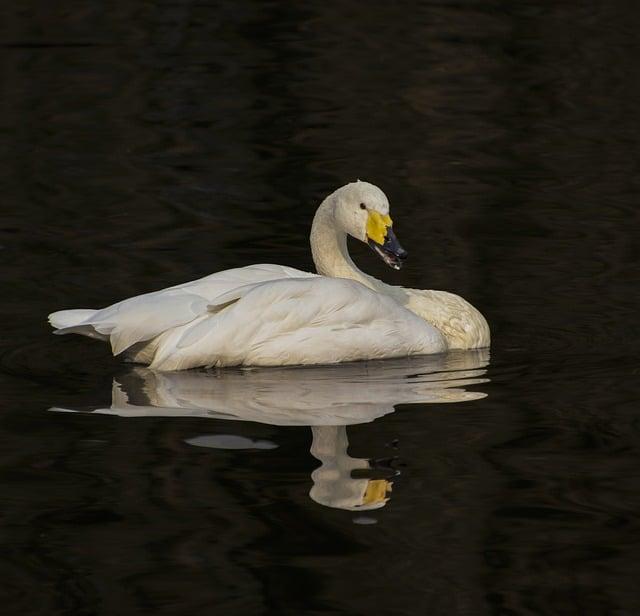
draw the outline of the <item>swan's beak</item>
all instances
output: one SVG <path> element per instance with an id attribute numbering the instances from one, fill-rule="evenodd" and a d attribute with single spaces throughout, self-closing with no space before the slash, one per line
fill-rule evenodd
<path id="1" fill-rule="evenodd" d="M 399 270 L 408 256 L 407 251 L 403 249 L 390 226 L 385 229 L 385 235 L 382 244 L 368 236 L 367 241 L 369 245 L 387 265 L 394 269 Z"/>

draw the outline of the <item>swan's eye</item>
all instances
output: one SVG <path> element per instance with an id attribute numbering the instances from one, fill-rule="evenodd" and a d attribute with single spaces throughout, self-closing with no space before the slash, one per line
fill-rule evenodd
<path id="1" fill-rule="evenodd" d="M 364 203 L 360 203 L 360 207 L 363 211 L 364 210 L 366 209 L 366 205 Z"/>

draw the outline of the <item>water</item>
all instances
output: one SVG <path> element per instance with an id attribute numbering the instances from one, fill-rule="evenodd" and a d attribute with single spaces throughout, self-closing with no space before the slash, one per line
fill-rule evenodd
<path id="1" fill-rule="evenodd" d="M 95 4 L 26 2 L 1 11 L 3 94 L 0 103 L 3 196 L 0 217 L 1 340 L 0 363 L 2 482 L 0 588 L 4 614 L 190 614 L 204 609 L 231 614 L 638 614 L 640 556 L 638 306 L 638 8 L 630 3 L 444 2 L 354 3 L 199 2 Z M 350 246 L 359 266 L 391 283 L 456 291 L 481 308 L 492 327 L 492 352 L 331 368 L 199 373 L 159 378 L 110 358 L 105 347 L 87 339 L 51 337 L 44 315 L 55 309 L 99 305 L 234 266 L 268 261 L 312 269 L 307 238 L 313 210 L 326 193 L 357 177 L 380 184 L 390 197 L 397 235 L 411 256 L 401 273 L 386 269 L 365 246 Z"/>

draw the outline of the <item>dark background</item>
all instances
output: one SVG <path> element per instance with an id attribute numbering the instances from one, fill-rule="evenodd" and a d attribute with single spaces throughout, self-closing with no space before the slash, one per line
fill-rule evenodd
<path id="1" fill-rule="evenodd" d="M 235 614 L 639 614 L 640 494 L 638 259 L 640 9 L 634 2 L 257 2 L 39 2 L 24 0 L 0 8 L 1 67 L 0 314 L 0 483 L 0 589 L 4 614 L 190 614 L 203 609 Z M 268 261 L 311 270 L 308 234 L 314 209 L 328 192 L 357 178 L 375 182 L 389 195 L 396 232 L 411 256 L 403 272 L 387 271 L 364 246 L 350 246 L 360 267 L 390 283 L 457 292 L 483 310 L 494 334 L 486 399 L 462 405 L 400 406 L 397 413 L 349 430 L 353 451 L 361 456 L 385 457 L 394 438 L 405 468 L 375 525 L 356 525 L 353 513 L 321 507 L 309 499 L 310 430 L 197 419 L 126 419 L 47 413 L 49 406 L 109 405 L 112 377 L 125 369 L 103 346 L 89 340 L 51 337 L 45 318 L 54 309 L 103 305 L 230 267 Z M 205 432 L 225 432 L 275 440 L 278 450 L 250 452 L 194 449 L 183 440 Z"/>

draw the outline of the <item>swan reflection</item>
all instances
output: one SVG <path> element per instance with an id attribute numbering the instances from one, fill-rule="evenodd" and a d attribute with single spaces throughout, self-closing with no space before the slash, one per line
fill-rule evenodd
<path id="1" fill-rule="evenodd" d="M 442 355 L 316 367 L 246 369 L 188 372 L 157 372 L 144 368 L 135 368 L 126 374 L 113 380 L 111 407 L 93 409 L 92 413 L 116 415 L 122 417 L 196 417 L 255 422 L 281 426 L 310 426 L 312 431 L 311 454 L 322 463 L 312 474 L 311 499 L 328 507 L 361 511 L 383 507 L 389 500 L 394 483 L 388 478 L 363 476 L 380 471 L 370 460 L 349 457 L 346 426 L 370 422 L 393 411 L 396 405 L 464 402 L 483 398 L 486 394 L 476 391 L 467 391 L 466 387 L 487 382 L 485 375 L 490 356 L 487 350 Z M 229 449 L 271 449 L 278 445 L 230 435 L 204 435 L 187 440 L 193 446 Z M 56 411 L 74 412 L 70 409 L 52 408 Z"/>

